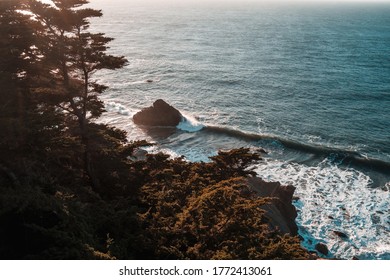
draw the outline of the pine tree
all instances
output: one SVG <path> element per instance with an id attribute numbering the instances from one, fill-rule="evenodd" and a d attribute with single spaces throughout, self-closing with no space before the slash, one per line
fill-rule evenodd
<path id="1" fill-rule="evenodd" d="M 92 120 L 98 118 L 104 111 L 104 106 L 98 95 L 108 88 L 92 79 L 95 72 L 102 69 L 114 70 L 123 67 L 127 61 L 123 56 L 115 56 L 107 54 L 108 44 L 112 39 L 105 36 L 101 33 L 92 33 L 88 31 L 91 18 L 103 16 L 101 11 L 89 8 L 81 8 L 89 2 L 85 0 L 53 0 L 50 5 L 34 0 L 29 1 L 30 10 L 33 14 L 37 28 L 37 35 L 40 39 L 36 46 L 42 54 L 41 64 L 45 71 L 41 71 L 42 75 L 46 75 L 46 80 L 50 82 L 47 88 L 42 87 L 36 92 L 43 95 L 46 100 L 46 105 L 55 107 L 68 118 L 70 124 L 73 120 L 76 124 L 75 133 L 80 139 L 84 148 L 84 168 L 93 186 L 98 187 L 99 182 L 95 174 L 91 157 L 92 148 L 90 130 Z"/>

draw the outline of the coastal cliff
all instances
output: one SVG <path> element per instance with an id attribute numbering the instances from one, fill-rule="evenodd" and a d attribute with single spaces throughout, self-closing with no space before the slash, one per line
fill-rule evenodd
<path id="1" fill-rule="evenodd" d="M 143 241 L 148 245 L 144 248 L 148 254 L 143 257 L 152 255 L 160 259 L 310 259 L 314 257 L 301 247 L 295 222 L 296 212 L 292 202 L 293 187 L 282 186 L 278 183 L 267 183 L 256 177 L 247 167 L 261 159 L 259 155 L 244 148 L 227 151 L 220 151 L 217 156 L 211 157 L 211 162 L 205 163 L 197 163 L 187 162 L 180 158 L 169 160 L 167 156 L 161 154 L 148 156 L 151 161 L 162 165 L 156 170 L 151 170 L 150 176 L 160 179 L 147 182 L 140 190 L 141 202 L 145 207 L 139 217 L 144 228 Z"/>

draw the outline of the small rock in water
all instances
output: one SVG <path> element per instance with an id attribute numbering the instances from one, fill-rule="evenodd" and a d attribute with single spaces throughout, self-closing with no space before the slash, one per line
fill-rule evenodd
<path id="1" fill-rule="evenodd" d="M 257 151 L 258 152 L 264 154 L 268 154 L 268 152 L 262 148 L 258 148 Z"/>
<path id="2" fill-rule="evenodd" d="M 315 246 L 315 249 L 320 253 L 324 255 L 328 255 L 329 251 L 328 248 L 325 244 L 321 243 L 317 243 Z"/>
<path id="3" fill-rule="evenodd" d="M 341 238 L 345 239 L 349 237 L 344 233 L 340 231 L 334 231 L 332 232 Z"/>

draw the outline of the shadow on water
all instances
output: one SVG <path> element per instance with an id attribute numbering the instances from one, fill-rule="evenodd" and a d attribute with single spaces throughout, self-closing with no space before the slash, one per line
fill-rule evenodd
<path id="1" fill-rule="evenodd" d="M 178 130 L 176 127 L 170 127 L 150 126 L 139 126 L 142 131 L 147 135 L 151 137 L 154 141 L 159 142 L 163 141 L 167 139 L 179 131 Z"/>

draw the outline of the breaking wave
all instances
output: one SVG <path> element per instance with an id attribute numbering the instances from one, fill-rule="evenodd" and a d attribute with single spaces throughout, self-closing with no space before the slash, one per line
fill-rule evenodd
<path id="1" fill-rule="evenodd" d="M 121 115 L 127 116 L 131 116 L 132 114 L 128 108 L 121 104 L 113 101 L 108 101 L 106 102 L 105 103 L 105 107 L 106 111 L 111 112 L 117 113 Z"/>
<path id="2" fill-rule="evenodd" d="M 307 166 L 302 164 L 281 162 L 276 160 L 269 159 L 256 168 L 258 175 L 267 181 L 278 181 L 283 184 L 289 184 L 296 187 L 295 195 L 298 197 L 295 204 L 298 210 L 297 222 L 300 229 L 300 235 L 304 238 L 303 247 L 314 250 L 315 245 L 319 242 L 326 243 L 331 253 L 331 257 L 350 259 L 354 257 L 361 259 L 390 259 L 390 193 L 388 189 L 382 188 L 370 188 L 371 182 L 370 177 L 361 172 L 351 168 L 343 169 L 333 164 L 329 160 L 325 160 L 316 166 Z M 338 231 L 345 233 L 349 237 L 343 240 L 333 232 Z"/>
<path id="3" fill-rule="evenodd" d="M 186 115 L 182 114 L 183 116 L 182 120 L 177 126 L 177 128 L 183 131 L 188 132 L 194 132 L 202 130 L 204 127 L 204 125 L 198 121 L 193 117 L 189 115 Z"/>

